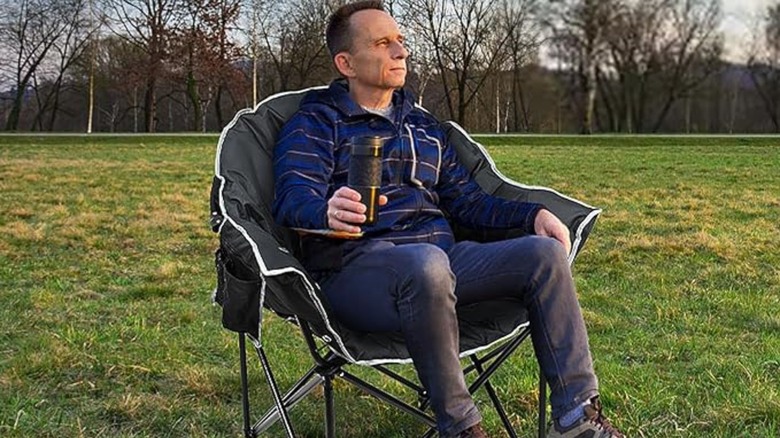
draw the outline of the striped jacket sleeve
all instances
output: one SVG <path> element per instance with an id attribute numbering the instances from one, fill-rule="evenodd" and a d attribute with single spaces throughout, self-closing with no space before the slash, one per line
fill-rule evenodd
<path id="1" fill-rule="evenodd" d="M 534 223 L 536 215 L 544 206 L 540 204 L 508 200 L 487 194 L 474 180 L 458 160 L 453 147 L 445 142 L 440 179 L 436 190 L 440 198 L 440 205 L 450 216 L 454 221 L 471 228 L 483 228 L 500 229 L 517 228 L 522 230 L 526 234 L 535 234 Z"/>
<path id="2" fill-rule="evenodd" d="M 301 110 L 290 119 L 281 130 L 274 153 L 275 198 L 273 205 L 273 214 L 276 221 L 282 226 L 312 229 L 324 229 L 328 227 L 326 216 L 331 177 L 334 166 L 334 131 L 331 124 L 322 115 Z"/>

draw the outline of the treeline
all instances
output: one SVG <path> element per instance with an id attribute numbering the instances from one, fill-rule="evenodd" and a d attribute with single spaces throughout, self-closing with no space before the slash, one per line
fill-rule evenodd
<path id="1" fill-rule="evenodd" d="M 719 0 L 385 0 L 385 4 L 402 25 L 411 51 L 409 85 L 424 106 L 443 119 L 454 119 L 473 131 L 562 133 L 621 132 L 761 133 L 780 132 L 780 1 L 766 8 L 758 35 L 744 51 L 746 63 L 733 64 L 723 60 L 722 10 Z M 8 131 L 137 132 L 219 131 L 240 108 L 250 107 L 273 93 L 327 83 L 335 77 L 323 39 L 326 16 L 344 0 L 0 0 L 0 124 Z"/>

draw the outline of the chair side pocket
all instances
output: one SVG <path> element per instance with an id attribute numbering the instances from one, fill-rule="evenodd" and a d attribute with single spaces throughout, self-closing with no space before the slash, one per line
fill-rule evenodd
<path id="1" fill-rule="evenodd" d="M 260 319 L 260 310 L 259 305 L 262 282 L 260 278 L 248 280 L 237 276 L 230 262 L 226 261 L 221 250 L 217 250 L 215 261 L 218 279 L 215 300 L 222 308 L 222 324 L 224 328 L 237 332 L 245 332 L 257 335 Z"/>

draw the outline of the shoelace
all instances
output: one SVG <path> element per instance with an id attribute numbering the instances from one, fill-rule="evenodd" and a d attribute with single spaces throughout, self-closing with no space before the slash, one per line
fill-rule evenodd
<path id="1" fill-rule="evenodd" d="M 597 414 L 594 417 L 589 419 L 589 420 L 597 425 L 606 432 L 610 433 L 613 437 L 618 438 L 625 438 L 623 434 L 616 429 L 602 413 L 602 406 L 599 401 L 595 401 L 592 405 Z"/>

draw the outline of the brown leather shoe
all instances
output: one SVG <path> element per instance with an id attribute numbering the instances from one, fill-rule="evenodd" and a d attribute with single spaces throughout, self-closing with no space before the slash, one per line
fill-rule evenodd
<path id="1" fill-rule="evenodd" d="M 485 432 L 481 426 L 481 423 L 477 423 L 477 424 L 461 432 L 458 436 L 458 438 L 489 438 Z"/>

